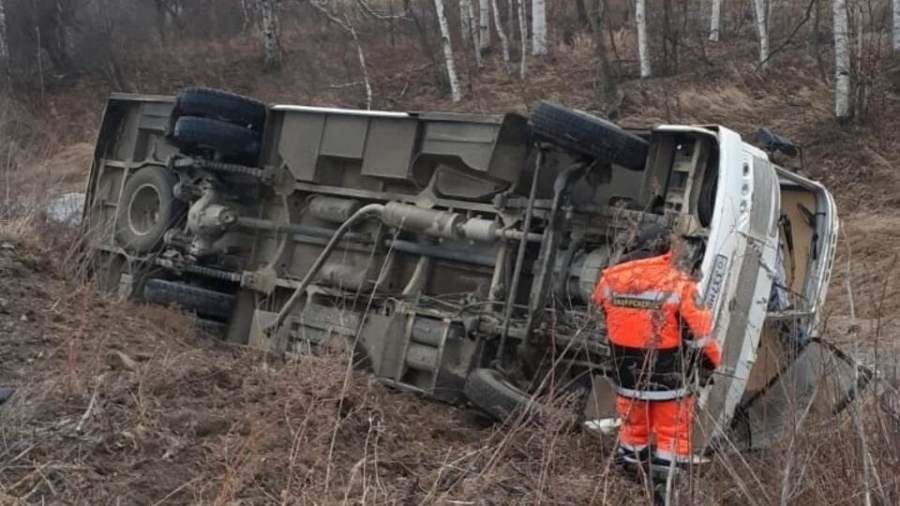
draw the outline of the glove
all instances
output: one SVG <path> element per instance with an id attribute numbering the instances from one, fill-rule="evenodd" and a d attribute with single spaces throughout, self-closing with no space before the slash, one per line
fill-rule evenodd
<path id="1" fill-rule="evenodd" d="M 698 368 L 698 382 L 701 387 L 705 387 L 714 383 L 714 375 L 715 369 L 713 368 L 707 367 L 705 363 Z"/>

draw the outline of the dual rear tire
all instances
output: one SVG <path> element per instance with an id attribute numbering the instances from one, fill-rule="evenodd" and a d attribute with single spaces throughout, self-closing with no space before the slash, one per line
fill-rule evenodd
<path id="1" fill-rule="evenodd" d="M 203 88 L 187 88 L 178 93 L 170 119 L 170 138 L 184 153 L 206 155 L 223 161 L 253 166 L 258 164 L 261 148 L 261 135 L 266 121 L 267 107 L 263 103 L 247 97 L 218 90 Z"/>
<path id="2" fill-rule="evenodd" d="M 261 147 L 261 133 L 265 123 L 267 110 L 265 104 L 249 98 L 223 91 L 201 88 L 186 88 L 178 94 L 170 119 L 169 139 L 185 153 L 206 156 L 222 161 L 251 165 L 258 164 Z M 132 175 L 125 184 L 116 219 L 116 234 L 119 241 L 129 252 L 141 254 L 156 250 L 167 231 L 183 219 L 187 211 L 187 203 L 175 197 L 174 192 L 178 179 L 173 172 L 161 166 L 146 166 Z"/>

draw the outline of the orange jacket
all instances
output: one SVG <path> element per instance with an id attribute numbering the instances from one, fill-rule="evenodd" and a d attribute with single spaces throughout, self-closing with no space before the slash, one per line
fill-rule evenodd
<path id="1" fill-rule="evenodd" d="M 605 310 L 609 342 L 613 345 L 628 350 L 655 350 L 663 352 L 676 351 L 684 345 L 702 349 L 705 357 L 713 367 L 718 367 L 721 361 L 721 352 L 718 343 L 709 336 L 712 330 L 712 313 L 700 305 L 696 282 L 673 265 L 670 252 L 664 255 L 620 264 L 604 270 L 595 288 L 593 300 Z M 693 334 L 693 342 L 683 342 L 682 321 Z"/>

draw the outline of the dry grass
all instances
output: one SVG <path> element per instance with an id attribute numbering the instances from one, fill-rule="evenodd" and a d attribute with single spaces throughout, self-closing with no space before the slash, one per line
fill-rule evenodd
<path id="1" fill-rule="evenodd" d="M 554 417 L 516 419 L 494 427 L 477 424 L 466 411 L 385 389 L 362 372 L 347 372 L 346 356 L 336 354 L 288 361 L 202 337 L 188 317 L 172 310 L 103 300 L 89 287 L 72 286 L 35 250 L 7 234 L 15 249 L 0 251 L 0 270 L 13 292 L 2 315 L 0 378 L 21 388 L 0 414 L 0 493 L 32 502 L 95 504 L 115 499 L 124 503 L 221 504 L 386 504 L 402 503 L 481 504 L 541 503 L 548 504 L 648 504 L 649 498 L 643 488 L 620 477 L 611 462 L 612 441 L 598 442 Z M 817 504 L 841 498 L 853 503 L 862 494 L 861 451 L 852 418 L 846 413 L 840 417 L 811 421 L 795 437 L 770 451 L 742 456 L 725 453 L 679 489 L 683 500 L 695 504 Z M 874 407 L 874 398 L 867 396 L 861 407 L 873 465 L 881 484 L 873 490 L 891 504 L 899 498 L 897 427 Z M 788 462 L 793 462 L 793 472 L 785 479 Z"/>

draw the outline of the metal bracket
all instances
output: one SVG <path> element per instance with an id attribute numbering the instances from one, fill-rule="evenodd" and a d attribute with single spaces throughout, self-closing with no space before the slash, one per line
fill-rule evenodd
<path id="1" fill-rule="evenodd" d="M 240 282 L 242 287 L 251 289 L 269 295 L 272 293 L 277 285 L 278 276 L 274 269 L 269 267 L 265 267 L 256 271 L 246 271 L 242 273 Z"/>

